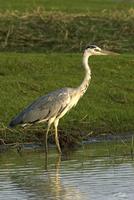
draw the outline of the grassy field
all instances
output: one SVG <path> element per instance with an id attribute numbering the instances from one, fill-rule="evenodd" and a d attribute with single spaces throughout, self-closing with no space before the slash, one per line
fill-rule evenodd
<path id="1" fill-rule="evenodd" d="M 76 108 L 74 109 L 60 121 L 60 129 L 68 131 L 74 130 L 89 133 L 92 131 L 95 133 L 119 133 L 132 131 L 134 127 L 134 112 L 133 108 L 134 100 L 134 87 L 133 89 L 134 81 L 133 77 L 134 69 L 134 62 L 133 55 L 121 55 L 113 57 L 109 56 L 92 57 L 90 61 L 92 70 L 92 79 L 91 84 L 86 94 L 80 101 Z M 84 76 L 84 71 L 81 65 L 81 54 L 36 54 L 0 53 L 0 88 L 1 92 L 0 105 L 0 118 L 1 126 L 5 127 L 13 116 L 38 97 L 58 88 L 68 86 L 74 87 L 80 84 Z M 33 126 L 31 130 L 34 130 Z"/>
<path id="2" fill-rule="evenodd" d="M 43 132 L 43 126 L 39 129 L 35 127 L 22 131 L 24 133 L 19 135 L 17 129 L 11 133 L 5 128 L 12 117 L 20 111 L 28 104 L 38 97 L 58 88 L 69 86 L 73 87 L 79 85 L 83 78 L 84 74 L 81 65 L 81 53 L 86 44 L 90 42 L 98 45 L 101 47 L 122 53 L 121 55 L 113 57 L 95 57 L 91 58 L 92 76 L 91 84 L 86 94 L 80 101 L 76 108 L 74 109 L 61 120 L 60 126 L 60 130 L 66 134 L 71 133 L 83 135 L 87 135 L 91 133 L 118 133 L 133 132 L 134 128 L 134 91 L 133 87 L 134 83 L 133 75 L 134 71 L 134 61 L 133 57 L 134 47 L 133 39 L 134 27 L 134 1 L 114 0 L 106 0 L 102 2 L 101 0 L 76 0 L 72 1 L 56 0 L 51 1 L 43 0 L 18 1 L 14 0 L 10 0 L 4 1 L 0 0 L 0 71 L 0 138 L 4 138 L 8 142 L 24 140 L 36 139 L 35 135 Z M 29 132 L 32 135 L 24 134 Z"/>
<path id="3" fill-rule="evenodd" d="M 117 9 L 122 10 L 120 9 L 126 10 L 132 8 L 134 5 L 134 1 L 132 0 L 125 1 L 125 0 L 83 0 L 67 0 L 69 1 L 61 0 L 51 0 L 53 1 L 47 0 L 25 0 L 21 1 L 15 0 L 5 0 L 7 1 L 0 0 L 0 10 L 2 11 L 11 10 L 9 11 L 17 10 L 23 12 L 23 11 L 27 11 L 35 9 L 38 7 L 40 7 L 46 10 L 47 11 L 59 11 L 71 13 L 74 12 L 72 13 L 98 12 L 103 11 L 108 9 L 113 10 Z"/>
<path id="4" fill-rule="evenodd" d="M 67 52 L 78 53 L 82 51 L 85 46 L 89 43 L 93 43 L 105 48 L 124 53 L 125 52 L 133 52 L 134 46 L 133 40 L 134 24 L 134 10 L 130 10 L 126 12 L 119 12 L 121 11 L 106 13 L 101 13 L 101 17 L 97 14 L 98 15 L 88 14 L 73 14 L 69 15 L 64 13 L 47 13 L 43 10 L 35 10 L 28 13 L 9 12 L 4 14 L 0 13 L 0 51 L 31 52 Z"/>

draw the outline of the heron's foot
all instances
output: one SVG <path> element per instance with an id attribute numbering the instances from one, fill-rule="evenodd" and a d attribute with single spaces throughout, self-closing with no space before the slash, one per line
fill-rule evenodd
<path id="1" fill-rule="evenodd" d="M 60 146 L 57 146 L 58 152 L 61 156 L 62 152 Z"/>
<path id="2" fill-rule="evenodd" d="M 45 148 L 45 154 L 48 154 L 48 149 Z"/>
<path id="3" fill-rule="evenodd" d="M 48 142 L 47 144 L 48 135 L 50 128 L 50 124 L 48 124 L 47 131 L 45 137 L 45 153 L 48 154 Z"/>
<path id="4" fill-rule="evenodd" d="M 48 154 L 48 146 L 46 141 L 45 146 L 45 153 Z"/>
<path id="5" fill-rule="evenodd" d="M 59 142 L 58 137 L 55 137 L 55 140 L 57 148 L 59 154 L 62 154 L 61 148 Z"/>

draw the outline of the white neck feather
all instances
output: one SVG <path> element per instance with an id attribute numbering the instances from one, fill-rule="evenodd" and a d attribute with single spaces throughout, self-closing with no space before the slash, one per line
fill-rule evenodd
<path id="1" fill-rule="evenodd" d="M 85 69 L 85 76 L 83 81 L 79 87 L 78 88 L 79 92 L 80 91 L 81 96 L 85 93 L 89 85 L 89 83 L 91 79 L 91 70 L 89 66 L 88 61 L 89 56 L 91 56 L 89 53 L 85 52 L 84 51 L 83 60 L 83 65 Z"/>

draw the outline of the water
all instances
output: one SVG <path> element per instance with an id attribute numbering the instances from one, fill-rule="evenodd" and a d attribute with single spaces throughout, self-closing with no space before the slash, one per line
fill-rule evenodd
<path id="1" fill-rule="evenodd" d="M 90 144 L 80 148 L 78 150 L 70 152 L 59 157 L 53 147 L 49 152 L 48 160 L 46 161 L 44 152 L 42 150 L 34 151 L 26 150 L 19 154 L 15 151 L 10 151 L 0 154 L 0 200 L 74 200 L 134 200 L 134 163 L 131 156 L 126 155 L 131 151 L 129 145 L 121 144 Z"/>

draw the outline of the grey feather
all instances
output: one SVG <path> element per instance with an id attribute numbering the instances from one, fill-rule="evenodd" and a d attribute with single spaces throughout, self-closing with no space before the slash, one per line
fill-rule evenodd
<path id="1" fill-rule="evenodd" d="M 71 88 L 64 88 L 57 90 L 39 98 L 36 100 L 26 108 L 14 118 L 11 121 L 9 125 L 11 127 L 12 127 L 18 124 L 28 123 L 32 123 L 43 120 L 47 120 L 46 121 L 55 116 L 58 116 L 61 112 L 67 106 L 67 102 L 69 102 L 70 97 L 73 91 L 73 89 Z"/>
<path id="2" fill-rule="evenodd" d="M 12 127 L 18 124 L 21 124 L 26 125 L 24 124 L 39 122 L 48 121 L 48 127 L 47 127 L 45 144 L 46 154 L 48 151 L 47 141 L 48 133 L 49 131 L 52 123 L 54 124 L 55 132 L 55 140 L 59 153 L 61 153 L 61 150 L 58 137 L 58 133 L 57 126 L 58 128 L 59 119 L 65 115 L 72 107 L 76 105 L 78 101 L 83 95 L 86 91 L 89 85 L 91 78 L 91 70 L 89 66 L 88 61 L 89 56 L 96 55 L 108 55 L 113 54 L 113 52 L 105 51 L 95 45 L 88 45 L 85 50 L 83 56 L 83 64 L 85 71 L 85 75 L 84 79 L 78 88 L 66 88 L 60 89 L 50 93 L 47 95 L 41 97 L 35 101 L 14 118 L 10 121 L 9 127 Z"/>

